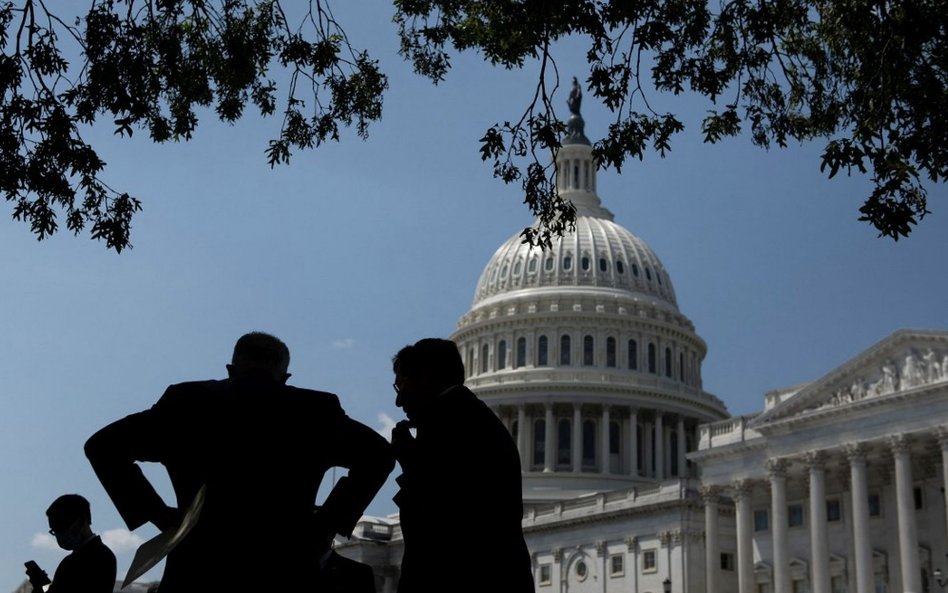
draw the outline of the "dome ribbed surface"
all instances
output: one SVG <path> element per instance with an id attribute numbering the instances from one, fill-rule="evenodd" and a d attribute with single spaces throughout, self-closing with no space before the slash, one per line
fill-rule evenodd
<path id="1" fill-rule="evenodd" d="M 605 217 L 595 216 L 577 216 L 574 232 L 554 240 L 551 248 L 543 250 L 525 244 L 520 234 L 513 236 L 499 248 L 483 270 L 475 292 L 474 307 L 488 299 L 527 289 L 563 287 L 594 287 L 625 291 L 633 295 L 646 295 L 665 302 L 677 310 L 677 302 L 671 281 L 659 259 L 645 243 L 626 229 Z"/>

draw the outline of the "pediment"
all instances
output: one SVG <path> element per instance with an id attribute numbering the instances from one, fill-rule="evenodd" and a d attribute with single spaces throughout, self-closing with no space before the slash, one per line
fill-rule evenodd
<path id="1" fill-rule="evenodd" d="M 948 331 L 920 330 L 899 330 L 819 379 L 808 384 L 798 391 L 759 415 L 749 424 L 749 428 L 757 428 L 792 418 L 802 418 L 832 409 L 862 404 L 866 401 L 879 399 L 940 383 L 948 383 Z"/>

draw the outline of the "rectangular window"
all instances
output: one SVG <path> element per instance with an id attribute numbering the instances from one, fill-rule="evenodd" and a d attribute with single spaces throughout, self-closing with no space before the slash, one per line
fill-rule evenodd
<path id="1" fill-rule="evenodd" d="M 831 585 L 830 589 L 831 593 L 846 593 L 846 589 L 845 582 L 843 576 L 831 576 Z"/>
<path id="2" fill-rule="evenodd" d="M 754 511 L 754 532 L 766 532 L 769 528 L 769 517 L 767 509 L 759 509 Z"/>
<path id="3" fill-rule="evenodd" d="M 624 557 L 620 554 L 610 556 L 610 576 L 616 577 L 624 575 Z"/>
<path id="4" fill-rule="evenodd" d="M 841 509 L 841 503 L 839 499 L 828 499 L 826 502 L 826 506 L 827 522 L 838 522 L 842 520 Z"/>
<path id="5" fill-rule="evenodd" d="M 551 566 L 548 564 L 544 564 L 539 566 L 539 573 L 538 584 L 542 586 L 543 585 L 551 585 Z"/>
<path id="6" fill-rule="evenodd" d="M 800 504 L 792 504 L 788 506 L 788 527 L 800 527 L 804 525 L 804 519 L 803 506 Z"/>
<path id="7" fill-rule="evenodd" d="M 807 586 L 807 582 L 801 579 L 799 580 L 792 580 L 792 593 L 809 593 L 809 590 Z"/>
<path id="8" fill-rule="evenodd" d="M 656 559 L 656 550 L 644 550 L 642 553 L 642 572 L 657 572 Z"/>
<path id="9" fill-rule="evenodd" d="M 916 510 L 920 510 L 924 508 L 923 492 L 921 487 L 915 487 L 913 489 L 914 507 Z"/>
<path id="10" fill-rule="evenodd" d="M 721 570 L 730 571 L 735 571 L 735 555 L 732 553 L 720 553 L 720 560 Z"/>
<path id="11" fill-rule="evenodd" d="M 882 508 L 880 495 L 876 493 L 872 493 L 874 494 L 869 494 L 868 499 L 869 517 L 882 517 Z"/>

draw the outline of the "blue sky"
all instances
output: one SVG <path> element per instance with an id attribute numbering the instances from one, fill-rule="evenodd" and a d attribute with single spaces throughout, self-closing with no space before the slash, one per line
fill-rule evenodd
<path id="1" fill-rule="evenodd" d="M 368 143 L 347 132 L 342 143 L 295 155 L 290 166 L 270 170 L 262 153 L 279 122 L 249 117 L 232 128 L 205 114 L 196 139 L 188 144 L 151 145 L 144 137 L 118 139 L 107 124 L 90 131 L 109 166 L 104 178 L 113 186 L 139 195 L 145 206 L 134 227 L 134 249 L 118 256 L 86 238 L 61 234 L 38 244 L 23 224 L 0 217 L 0 405 L 0 465 L 6 509 L 0 520 L 0 591 L 12 590 L 23 580 L 22 563 L 32 557 L 51 573 L 63 554 L 50 548 L 43 511 L 63 492 L 80 492 L 92 501 L 95 531 L 108 534 L 124 576 L 136 540 L 154 535 L 147 527 L 128 535 L 81 452 L 85 439 L 105 423 L 152 405 L 170 382 L 223 377 L 234 339 L 248 330 L 265 330 L 284 338 L 292 350 L 292 384 L 337 392 L 351 416 L 379 430 L 401 417 L 392 400 L 390 357 L 400 346 L 425 336 L 448 336 L 471 303 L 476 280 L 496 248 L 532 221 L 516 188 L 493 180 L 489 165 L 479 161 L 477 139 L 494 122 L 517 117 L 533 90 L 533 67 L 517 73 L 490 69 L 473 56 L 459 58 L 446 82 L 437 87 L 413 75 L 394 53 L 397 42 L 384 1 L 336 11 L 355 44 L 369 45 L 391 78 L 382 121 L 371 127 Z M 760 410 L 764 391 L 815 379 L 902 327 L 948 329 L 946 258 L 948 235 L 945 185 L 929 188 L 932 213 L 909 238 L 895 243 L 855 219 L 870 184 L 861 178 L 827 180 L 819 171 L 820 144 L 764 152 L 742 137 L 707 147 L 694 124 L 707 105 L 685 97 L 661 101 L 662 108 L 682 111 L 690 127 L 676 139 L 666 160 L 653 155 L 622 170 L 599 172 L 599 195 L 618 221 L 647 242 L 670 272 L 681 308 L 709 345 L 703 368 L 705 386 L 738 415 Z M 557 57 L 565 85 L 555 102 L 564 115 L 569 76 L 586 77 L 581 45 L 563 44 Z M 599 138 L 610 121 L 607 111 L 588 95 L 583 103 L 587 135 Z M 371 514 L 393 513 L 391 480 L 369 508 Z M 159 468 L 147 468 L 165 493 L 169 490 Z"/>

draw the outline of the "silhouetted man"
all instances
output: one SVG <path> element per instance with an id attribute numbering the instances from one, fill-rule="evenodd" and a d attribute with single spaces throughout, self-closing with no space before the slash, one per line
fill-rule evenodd
<path id="1" fill-rule="evenodd" d="M 112 593 L 116 577 L 116 559 L 113 553 L 91 529 L 91 512 L 89 502 L 79 494 L 65 494 L 56 499 L 46 511 L 50 531 L 61 548 L 71 552 L 59 563 L 47 593 Z M 45 572 L 31 561 L 32 571 L 28 568 L 27 572 L 35 591 L 39 583 L 47 582 Z"/>
<path id="2" fill-rule="evenodd" d="M 534 591 L 531 563 L 522 533 L 522 491 L 520 458 L 514 440 L 494 413 L 463 385 L 465 370 L 455 343 L 440 339 L 424 339 L 404 348 L 394 357 L 396 405 L 402 408 L 409 420 L 398 423 L 392 432 L 392 444 L 403 473 L 397 480 L 401 488 L 395 497 L 405 544 L 398 589 L 398 593 L 426 593 L 430 591 L 529 593 Z M 481 568 L 470 571 L 472 562 Z M 414 426 L 416 437 L 409 431 Z"/>
<path id="3" fill-rule="evenodd" d="M 86 455 L 130 530 L 150 521 L 163 531 L 176 526 L 202 486 L 206 486 L 203 508 L 195 526 L 169 554 L 159 589 L 160 593 L 269 590 L 303 585 L 313 561 L 324 551 L 325 540 L 335 534 L 347 536 L 394 466 L 390 445 L 373 430 L 347 417 L 334 394 L 287 386 L 289 353 L 285 343 L 267 334 L 256 332 L 241 336 L 235 346 L 228 379 L 171 385 L 151 409 L 128 416 L 102 429 L 86 442 Z M 136 461 L 160 462 L 166 467 L 177 499 L 177 509 L 166 505 L 143 474 Z M 314 518 L 312 513 L 317 491 L 325 472 L 333 466 L 348 468 L 348 476 L 339 480 Z"/>

